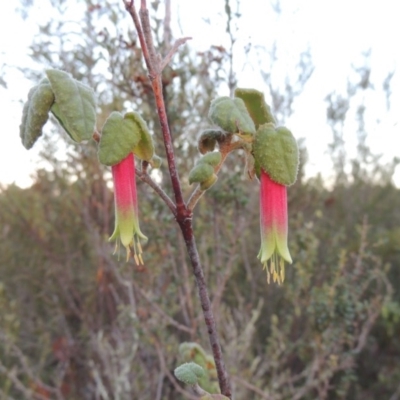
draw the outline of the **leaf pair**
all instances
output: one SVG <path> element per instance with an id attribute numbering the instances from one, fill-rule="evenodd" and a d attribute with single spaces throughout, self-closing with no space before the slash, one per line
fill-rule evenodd
<path id="1" fill-rule="evenodd" d="M 45 71 L 47 78 L 42 79 L 39 84 L 33 87 L 28 94 L 28 99 L 24 106 L 23 113 L 22 122 L 20 126 L 20 137 L 25 148 L 30 149 L 41 135 L 43 127 L 47 121 L 50 112 L 54 115 L 60 124 L 72 139 L 77 142 L 90 139 L 95 129 L 96 115 L 96 103 L 93 90 L 87 86 L 73 79 L 70 75 L 63 71 L 53 69 Z"/>

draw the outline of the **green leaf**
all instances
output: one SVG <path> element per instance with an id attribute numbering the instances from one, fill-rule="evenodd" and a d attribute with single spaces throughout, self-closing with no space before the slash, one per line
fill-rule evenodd
<path id="1" fill-rule="evenodd" d="M 42 81 L 39 85 L 33 87 L 28 94 L 28 99 L 24 106 L 22 120 L 20 127 L 20 136 L 23 144 L 26 149 L 30 149 L 42 134 L 42 129 L 48 119 L 50 110 L 54 101 L 54 96 L 51 87 L 48 83 Z"/>
<path id="2" fill-rule="evenodd" d="M 200 185 L 200 189 L 204 191 L 208 190 L 210 188 L 215 184 L 218 179 L 218 178 L 216 174 L 212 174 L 207 180 L 201 182 Z"/>
<path id="3" fill-rule="evenodd" d="M 119 112 L 112 112 L 106 121 L 102 129 L 98 152 L 99 160 L 102 164 L 110 166 L 117 164 L 129 154 L 139 142 L 141 137 L 139 132 L 137 123 L 130 118 L 124 118 Z"/>
<path id="4" fill-rule="evenodd" d="M 198 164 L 190 171 L 189 176 L 189 183 L 191 184 L 195 182 L 199 183 L 204 182 L 211 178 L 214 173 L 214 169 L 211 165 L 207 164 Z"/>
<path id="5" fill-rule="evenodd" d="M 185 383 L 190 385 L 194 385 L 198 383 L 199 378 L 202 378 L 205 374 L 204 369 L 200 366 L 193 362 L 189 362 L 191 363 L 186 363 L 181 365 L 175 369 L 174 373 L 177 379 Z"/>
<path id="6" fill-rule="evenodd" d="M 243 100 L 248 111 L 257 129 L 261 125 L 267 123 L 271 123 L 275 124 L 275 120 L 271 112 L 270 108 L 265 101 L 263 93 L 258 91 L 254 89 L 245 89 L 237 88 L 235 91 L 235 97 Z"/>
<path id="7" fill-rule="evenodd" d="M 207 164 L 213 166 L 211 167 L 216 167 L 221 161 L 222 157 L 220 152 L 210 152 L 202 157 L 197 163 L 198 164 Z"/>
<path id="8" fill-rule="evenodd" d="M 272 180 L 283 185 L 289 186 L 293 184 L 296 180 L 299 162 L 299 155 L 296 141 L 291 132 L 286 127 L 279 127 L 275 129 L 272 124 L 265 124 L 260 126 L 256 134 L 253 146 L 253 152 L 256 166 L 259 166 L 269 174 Z"/>
<path id="9" fill-rule="evenodd" d="M 256 131 L 254 123 L 248 113 L 244 101 L 238 98 L 233 99 L 229 97 L 220 97 L 211 102 L 209 113 L 209 117 L 213 123 L 217 125 L 225 131 L 231 133 L 235 133 L 247 135 L 253 135 Z"/>
<path id="10" fill-rule="evenodd" d="M 124 119 L 128 119 L 134 122 L 136 126 L 136 132 L 140 135 L 140 139 L 137 145 L 133 149 L 133 153 L 140 159 L 145 161 L 149 161 L 153 158 L 154 154 L 154 144 L 146 123 L 140 115 L 136 112 L 129 112 L 124 115 Z"/>
<path id="11" fill-rule="evenodd" d="M 46 73 L 55 97 L 56 106 L 52 107 L 51 111 L 72 139 L 77 142 L 91 139 L 95 129 L 96 115 L 96 103 L 93 90 L 87 86 L 77 81 L 64 71 L 56 70 L 47 70 Z"/>

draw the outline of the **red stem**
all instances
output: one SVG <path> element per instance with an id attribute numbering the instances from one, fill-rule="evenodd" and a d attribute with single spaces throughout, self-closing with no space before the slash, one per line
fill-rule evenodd
<path id="1" fill-rule="evenodd" d="M 225 367 L 217 330 L 202 266 L 201 265 L 193 232 L 192 217 L 192 211 L 186 205 L 183 198 L 179 177 L 175 162 L 172 140 L 167 117 L 163 95 L 161 78 L 162 68 L 162 63 L 161 58 L 156 52 L 153 44 L 148 11 L 146 7 L 146 0 L 141 0 L 141 6 L 139 11 L 140 21 L 136 13 L 133 1 L 126 3 L 126 8 L 132 17 L 134 23 L 138 34 L 153 90 L 164 142 L 170 175 L 176 203 L 176 211 L 175 216 L 183 235 L 196 280 L 201 304 L 213 355 L 216 366 L 221 393 L 231 399 L 232 394 L 229 377 Z"/>

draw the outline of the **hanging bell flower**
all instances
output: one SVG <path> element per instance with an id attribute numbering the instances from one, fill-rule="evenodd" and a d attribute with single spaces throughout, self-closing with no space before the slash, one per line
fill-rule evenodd
<path id="1" fill-rule="evenodd" d="M 154 153 L 154 144 L 146 123 L 137 112 L 128 112 L 124 116 L 117 112 L 112 112 L 106 121 L 102 129 L 98 152 L 99 160 L 104 165 L 111 166 L 114 186 L 115 212 L 115 229 L 109 240 L 117 240 L 116 251 L 121 243 L 127 249 L 127 261 L 133 248 L 133 255 L 137 265 L 143 264 L 142 251 L 140 240 L 147 241 L 147 237 L 140 230 L 138 215 L 138 207 L 135 176 L 135 155 L 141 160 L 149 162 L 154 168 L 159 164 Z"/>
<path id="2" fill-rule="evenodd" d="M 264 170 L 261 170 L 260 179 L 260 219 L 261 241 L 261 248 L 258 257 L 263 265 L 263 268 L 267 270 L 267 279 L 269 284 L 271 279 L 279 284 L 283 283 L 285 275 L 284 262 L 292 263 L 292 259 L 289 251 L 287 242 L 288 238 L 288 219 L 287 196 L 287 189 L 285 185 L 274 182 Z"/>
<path id="3" fill-rule="evenodd" d="M 295 182 L 298 168 L 298 156 L 297 143 L 289 130 L 282 127 L 276 128 L 271 122 L 258 127 L 253 146 L 256 173 L 260 180 L 260 213 L 261 247 L 258 257 L 267 271 L 268 284 L 271 279 L 279 284 L 283 283 L 285 276 L 284 262 L 293 263 L 288 247 L 288 220 L 287 197 L 287 187 Z"/>
<path id="4" fill-rule="evenodd" d="M 147 242 L 147 238 L 140 230 L 138 215 L 138 207 L 136 187 L 134 156 L 132 152 L 129 155 L 117 164 L 112 166 L 112 172 L 114 187 L 115 215 L 115 228 L 113 233 L 109 239 L 110 241 L 117 240 L 116 250 L 120 241 L 127 251 L 127 260 L 129 259 L 132 247 L 133 251 L 133 255 L 137 265 L 143 264 L 142 253 L 142 249 L 139 238 Z"/>

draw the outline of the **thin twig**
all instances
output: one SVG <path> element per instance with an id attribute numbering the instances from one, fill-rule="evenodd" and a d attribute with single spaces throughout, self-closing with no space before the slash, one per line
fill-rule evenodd
<path id="1" fill-rule="evenodd" d="M 161 56 L 156 52 L 153 41 L 149 13 L 146 2 L 145 0 L 141 0 L 141 5 L 139 11 L 139 16 L 144 39 L 146 44 L 148 61 L 147 59 L 146 63 L 150 74 L 150 80 L 152 81 L 156 79 L 161 71 L 159 68 Z M 144 56 L 146 59 L 146 55 L 144 52 Z"/>
<path id="2" fill-rule="evenodd" d="M 187 41 L 193 39 L 190 37 L 185 37 L 183 38 L 177 39 L 172 47 L 168 53 L 162 61 L 160 67 L 161 71 L 167 66 L 180 46 L 184 44 Z"/>
<path id="3" fill-rule="evenodd" d="M 150 59 L 146 43 L 141 26 L 136 10 L 134 6 L 134 1 L 132 0 L 127 0 L 129 1 L 124 1 L 126 9 L 131 16 L 135 26 L 139 39 L 140 44 L 143 54 L 144 59 L 148 70 L 150 70 L 150 64 L 149 66 L 148 62 Z"/>
<path id="4" fill-rule="evenodd" d="M 163 372 L 161 371 L 159 375 L 157 389 L 156 396 L 155 400 L 162 400 L 161 396 L 162 396 L 163 383 L 164 379 L 165 376 Z"/>
<path id="5" fill-rule="evenodd" d="M 18 390 L 28 399 L 32 398 L 32 394 L 41 400 L 48 400 L 47 396 L 45 396 L 39 393 L 35 393 L 33 394 L 31 389 L 27 389 L 23 383 L 21 381 L 16 375 L 16 373 L 15 369 L 9 370 L 3 365 L 0 360 L 0 373 L 4 374 L 14 385 L 17 390 Z"/>
<path id="6" fill-rule="evenodd" d="M 142 0 L 139 13 L 142 29 L 148 52 L 148 59 L 145 64 L 148 65 L 149 75 L 155 99 L 158 115 L 163 137 L 170 175 L 172 185 L 175 197 L 176 205 L 178 213 L 186 214 L 186 209 L 183 198 L 178 172 L 176 166 L 172 140 L 163 95 L 163 89 L 161 77 L 160 61 L 160 57 L 155 50 L 152 38 L 149 13 L 146 7 L 146 1 Z"/>
<path id="7" fill-rule="evenodd" d="M 390 398 L 389 400 L 399 400 L 400 398 L 400 384 L 397 389 Z"/>
<path id="8" fill-rule="evenodd" d="M 140 179 L 151 187 L 160 197 L 165 203 L 171 211 L 174 216 L 176 216 L 176 209 L 175 205 L 171 199 L 163 190 L 160 186 L 155 183 L 147 172 L 142 171 L 138 168 L 135 169 L 136 174 Z"/>
<path id="9" fill-rule="evenodd" d="M 232 394 L 229 377 L 224 362 L 214 317 L 203 270 L 198 253 L 193 230 L 191 218 L 183 221 L 178 220 L 179 225 L 180 224 L 192 266 L 193 272 L 195 276 L 204 317 L 215 363 L 217 372 L 220 389 L 222 394 L 231 399 Z"/>
<path id="10" fill-rule="evenodd" d="M 176 390 L 182 394 L 190 400 L 198 400 L 198 397 L 193 395 L 187 391 L 182 388 L 178 383 L 175 377 L 174 377 L 166 366 L 165 361 L 165 359 L 161 349 L 161 346 L 157 339 L 153 338 L 155 339 L 155 345 L 159 359 L 160 367 L 163 372 L 168 378 Z"/>
<path id="11" fill-rule="evenodd" d="M 204 317 L 216 366 L 221 393 L 231 399 L 232 394 L 228 374 L 225 367 L 217 331 L 202 267 L 199 258 L 193 232 L 192 219 L 192 210 L 185 205 L 184 201 L 181 186 L 175 160 L 172 139 L 168 122 L 163 93 L 163 89 L 161 77 L 161 64 L 160 57 L 156 52 L 153 43 L 149 15 L 145 0 L 141 0 L 141 4 L 139 12 L 140 24 L 138 20 L 132 0 L 127 8 L 132 17 L 139 36 L 141 45 L 144 47 L 143 54 L 145 58 L 154 95 L 157 111 L 162 133 L 168 163 L 168 167 L 175 199 L 176 207 L 176 212 L 175 217 L 181 229 L 186 245 L 196 280 Z"/>
<path id="12" fill-rule="evenodd" d="M 165 46 L 169 46 L 172 40 L 171 19 L 171 0 L 165 0 L 165 6 L 164 27 L 164 44 Z"/>
<path id="13" fill-rule="evenodd" d="M 242 149 L 244 145 L 238 141 L 239 142 L 227 143 L 222 142 L 218 144 L 220 145 L 221 159 L 220 163 L 214 168 L 214 174 L 218 174 L 229 153 L 235 150 Z M 201 190 L 200 185 L 198 185 L 189 198 L 187 202 L 187 207 L 189 210 L 193 210 L 200 198 L 204 195 L 205 191 Z"/>
<path id="14" fill-rule="evenodd" d="M 248 389 L 261 396 L 261 398 L 267 400 L 271 400 L 271 396 L 263 392 L 262 390 L 251 384 L 247 381 L 237 376 L 232 376 L 232 379 L 236 382 Z"/>
<path id="15" fill-rule="evenodd" d="M 164 312 L 161 307 L 160 307 L 148 297 L 144 291 L 135 283 L 133 283 L 133 285 L 135 289 L 154 309 L 154 310 L 158 312 L 158 314 L 168 321 L 171 325 L 182 331 L 188 332 L 189 334 L 193 334 L 192 328 L 190 328 L 186 326 L 179 323 Z"/>

